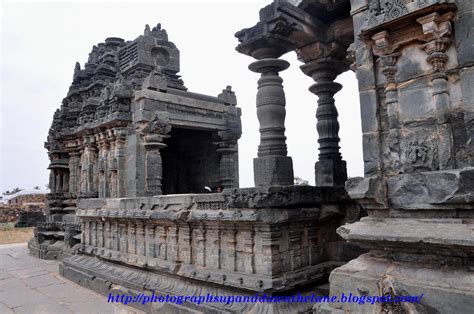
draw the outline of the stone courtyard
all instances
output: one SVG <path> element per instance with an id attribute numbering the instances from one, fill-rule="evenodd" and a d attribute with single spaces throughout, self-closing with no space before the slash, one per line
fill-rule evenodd
<path id="1" fill-rule="evenodd" d="M 84 288 L 60 276 L 58 272 L 59 262 L 55 260 L 40 260 L 29 255 L 26 243 L 19 244 L 8 244 L 0 245 L 0 313 L 4 314 L 11 313 L 55 313 L 59 314 L 76 313 L 93 314 L 91 313 L 138 314 L 143 312 L 120 304 L 107 303 L 107 298 Z"/>

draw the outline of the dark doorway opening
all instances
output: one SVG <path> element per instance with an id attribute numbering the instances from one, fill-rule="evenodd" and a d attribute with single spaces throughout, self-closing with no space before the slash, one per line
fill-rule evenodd
<path id="1" fill-rule="evenodd" d="M 217 146 L 213 144 L 214 140 L 211 131 L 206 131 L 190 129 L 173 128 L 165 142 L 168 146 L 161 151 L 163 169 L 162 188 L 163 194 L 205 193 L 205 186 L 213 187 L 219 185 L 219 162 L 220 158 L 217 152 Z"/>

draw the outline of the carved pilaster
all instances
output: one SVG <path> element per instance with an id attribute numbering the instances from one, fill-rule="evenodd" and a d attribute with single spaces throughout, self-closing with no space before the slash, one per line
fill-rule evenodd
<path id="1" fill-rule="evenodd" d="M 97 222 L 97 235 L 98 233 L 97 240 L 97 247 L 104 247 L 104 222 Z"/>
<path id="2" fill-rule="evenodd" d="M 167 247 L 166 242 L 167 236 L 166 227 L 163 225 L 159 225 L 161 226 L 157 226 L 157 230 L 158 248 L 158 255 L 162 260 L 166 260 L 167 258 Z"/>
<path id="3" fill-rule="evenodd" d="M 453 133 L 450 123 L 451 118 L 449 109 L 450 103 L 450 97 L 448 87 L 448 77 L 446 73 L 446 66 L 448 59 L 446 52 L 451 44 L 452 27 L 451 22 L 454 17 L 454 13 L 450 12 L 443 15 L 437 13 L 433 13 L 418 19 L 417 22 L 421 24 L 423 29 L 425 44 L 420 47 L 428 54 L 426 61 L 432 66 L 431 81 L 433 92 L 433 100 L 436 111 L 437 123 L 437 131 L 439 136 L 438 151 L 439 165 L 440 169 L 452 169 L 454 166 L 454 151 L 452 139 Z"/>
<path id="4" fill-rule="evenodd" d="M 184 225 L 179 227 L 179 237 L 180 243 L 179 256 L 179 260 L 186 264 L 191 264 L 192 258 L 192 247 L 191 242 L 192 234 L 191 236 L 192 231 L 190 227 L 188 225 Z"/>
<path id="5" fill-rule="evenodd" d="M 145 252 L 146 256 L 149 257 L 154 258 L 155 256 L 155 230 L 154 232 L 155 227 L 152 225 L 146 224 L 145 229 L 145 245 L 146 243 Z"/>
<path id="6" fill-rule="evenodd" d="M 98 166 L 99 184 L 98 197 L 103 198 L 110 196 L 108 192 L 108 187 L 110 184 L 108 177 L 109 170 L 108 159 L 110 146 L 107 139 L 107 133 L 103 132 L 97 135 L 99 148 L 100 148 L 99 155 Z"/>
<path id="7" fill-rule="evenodd" d="M 117 189 L 116 193 L 116 197 L 121 197 L 125 196 L 125 149 L 127 134 L 128 133 L 126 128 L 114 128 L 115 144 L 116 168 L 117 169 L 116 173 L 116 182 L 117 180 L 116 189 Z"/>
<path id="8" fill-rule="evenodd" d="M 91 245 L 95 247 L 97 247 L 97 238 L 98 232 L 97 223 L 96 221 L 92 221 L 90 222 L 91 226 L 91 230 L 90 228 L 91 236 Z"/>
<path id="9" fill-rule="evenodd" d="M 128 251 L 126 251 L 130 254 L 136 254 L 136 243 L 137 239 L 136 234 L 136 226 L 135 222 L 131 221 L 130 221 L 127 223 L 128 227 L 128 232 L 127 236 L 128 244 Z"/>
<path id="10" fill-rule="evenodd" d="M 234 226 L 226 227 L 223 231 L 223 237 L 226 241 L 226 246 L 224 250 L 223 259 L 223 268 L 228 270 L 231 271 L 236 271 L 236 231 Z"/>
<path id="11" fill-rule="evenodd" d="M 329 57 L 313 59 L 300 67 L 306 75 L 311 76 L 316 82 L 308 89 L 318 96 L 318 105 L 316 114 L 317 122 L 316 126 L 319 137 L 318 141 L 319 145 L 319 158 L 315 165 L 315 170 L 316 186 L 331 186 L 329 187 L 343 186 L 347 178 L 346 162 L 343 160 L 339 151 L 339 144 L 340 140 L 338 134 L 339 130 L 338 113 L 335 104 L 334 95 L 343 88 L 341 84 L 334 82 L 338 75 L 348 69 L 348 65 L 345 62 Z M 298 52 L 300 56 L 307 53 L 303 49 Z M 308 48 L 314 49 L 312 46 Z"/>
<path id="12" fill-rule="evenodd" d="M 173 225 L 168 228 L 167 244 L 168 246 L 167 259 L 175 262 L 176 261 L 178 260 L 178 231 L 179 231 L 175 224 Z"/>
<path id="13" fill-rule="evenodd" d="M 116 141 L 115 132 L 110 128 L 107 132 L 107 140 L 110 145 L 109 150 L 108 161 L 108 168 L 109 170 L 107 178 L 107 182 L 109 182 L 108 187 L 108 194 L 112 197 L 117 197 L 117 169 L 116 146 Z"/>
<path id="14" fill-rule="evenodd" d="M 373 51 L 374 55 L 379 56 L 381 62 L 382 72 L 386 79 L 384 90 L 388 122 L 388 137 L 387 142 L 390 153 L 390 163 L 385 165 L 385 170 L 394 173 L 398 173 L 401 169 L 400 131 L 399 118 L 398 87 L 395 77 L 397 72 L 396 64 L 401 54 L 397 51 L 399 47 L 396 45 L 391 44 L 388 31 L 382 31 L 372 36 L 373 44 Z"/>
<path id="15" fill-rule="evenodd" d="M 196 251 L 195 260 L 194 262 L 199 266 L 206 266 L 206 230 L 204 225 L 203 225 L 194 229 L 195 236 L 196 242 Z"/>
<path id="16" fill-rule="evenodd" d="M 120 238 L 119 230 L 119 226 L 117 221 L 112 221 L 111 230 L 111 239 L 112 237 L 111 248 L 113 250 L 118 251 L 120 250 L 120 246 L 119 242 Z"/>
<path id="17" fill-rule="evenodd" d="M 137 223 L 136 226 L 136 254 L 141 256 L 145 256 L 146 254 L 145 248 L 146 250 L 145 243 L 145 231 L 143 223 Z"/>
<path id="18" fill-rule="evenodd" d="M 125 222 L 119 222 L 119 230 L 120 234 L 119 239 L 119 248 L 120 252 L 127 253 L 128 251 L 128 242 L 127 240 L 128 236 L 128 232 L 127 223 Z"/>
<path id="19" fill-rule="evenodd" d="M 104 245 L 106 249 L 112 249 L 112 242 L 111 225 L 111 221 L 107 221 L 103 224 L 105 224 L 104 233 Z"/>
<path id="20" fill-rule="evenodd" d="M 80 192 L 92 193 L 97 192 L 98 179 L 97 170 L 98 155 L 97 154 L 98 150 L 96 145 L 95 136 L 91 135 L 92 136 L 86 136 L 84 144 L 85 146 L 82 164 L 83 178 L 85 190 Z"/>
<path id="21" fill-rule="evenodd" d="M 285 131 L 285 122 L 286 112 L 285 105 L 286 103 L 282 80 L 278 73 L 288 68 L 289 64 L 287 61 L 276 58 L 265 58 L 250 64 L 249 69 L 254 72 L 261 73 L 261 77 L 258 81 L 257 104 L 257 115 L 260 126 L 260 144 L 258 148 L 258 158 L 254 159 L 254 178 L 256 186 L 283 185 L 292 185 L 294 177 L 292 159 L 287 156 L 287 149 Z"/>

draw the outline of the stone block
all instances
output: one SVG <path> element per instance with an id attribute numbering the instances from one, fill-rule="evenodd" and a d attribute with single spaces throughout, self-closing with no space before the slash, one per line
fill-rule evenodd
<path id="1" fill-rule="evenodd" d="M 474 86 L 474 67 L 471 66 L 460 70 L 460 75 L 459 73 L 461 88 L 463 102 L 463 106 L 466 111 L 474 113 L 474 88 L 471 87 Z"/>
<path id="2" fill-rule="evenodd" d="M 434 104 L 432 100 L 432 91 L 426 86 L 429 86 L 429 78 L 427 77 L 416 79 L 406 84 L 399 89 L 399 118 L 401 123 L 407 123 L 418 120 L 428 118 L 435 115 L 435 111 Z"/>
<path id="3" fill-rule="evenodd" d="M 471 0 L 456 0 L 456 4 L 458 8 L 457 18 L 454 24 L 455 35 L 455 44 L 457 48 L 458 54 L 457 56 L 458 62 L 461 67 L 465 66 L 474 62 L 474 57 L 472 51 L 474 44 L 474 21 L 473 23 L 474 10 L 473 5 Z"/>
<path id="4" fill-rule="evenodd" d="M 343 160 L 339 160 L 323 159 L 316 162 L 315 166 L 315 170 L 316 186 L 321 187 L 339 187 L 344 186 L 345 181 L 347 180 L 347 173 L 346 162 Z"/>
<path id="5" fill-rule="evenodd" d="M 291 157 L 281 156 L 269 156 L 265 157 L 254 158 L 254 176 L 255 186 L 291 185 L 292 185 L 294 180 L 293 167 L 293 163 Z"/>
<path id="6" fill-rule="evenodd" d="M 399 209 L 418 209 L 441 208 L 450 209 L 450 204 L 463 203 L 469 208 L 474 207 L 472 204 L 474 192 L 473 177 L 474 170 L 470 167 L 463 170 L 441 171 L 419 172 L 408 174 L 404 174 L 391 177 L 387 180 L 388 196 L 391 207 Z"/>
<path id="7" fill-rule="evenodd" d="M 374 67 L 372 64 L 366 63 L 361 63 L 361 64 L 357 66 L 357 70 L 356 74 L 358 82 L 359 91 L 371 90 L 375 89 L 376 85 L 376 81 L 374 71 Z M 368 53 L 366 48 L 365 50 L 361 49 L 360 53 L 364 54 Z M 356 57 L 358 58 L 360 57 L 357 57 L 359 53 L 359 49 L 356 53 Z M 359 59 L 357 59 L 358 61 L 359 63 Z"/>
<path id="8" fill-rule="evenodd" d="M 369 176 L 377 173 L 380 169 L 380 148 L 381 150 L 380 143 L 380 135 L 377 133 L 364 133 L 363 136 L 363 151 L 364 169 L 364 173 Z"/>
<path id="9" fill-rule="evenodd" d="M 360 204 L 368 208 L 373 209 L 382 209 L 387 208 L 386 196 L 384 184 L 382 178 L 375 176 L 362 178 L 362 177 L 351 178 L 346 181 L 346 189 L 350 197 L 355 200 Z"/>
<path id="10" fill-rule="evenodd" d="M 375 90 L 369 90 L 367 91 L 362 91 L 359 93 L 361 117 L 362 133 L 375 132 L 379 131 L 380 127 L 379 125 L 378 112 L 378 103 L 377 94 Z"/>
<path id="11" fill-rule="evenodd" d="M 398 84 L 417 78 L 424 75 L 429 75 L 431 71 L 431 65 L 426 62 L 427 54 L 417 45 L 412 45 L 402 50 L 397 62 L 396 65 L 397 70 L 395 79 Z"/>
<path id="12" fill-rule="evenodd" d="M 422 296 L 420 303 L 400 303 L 397 311 L 422 313 L 426 312 L 453 313 L 471 313 L 474 309 L 474 274 L 464 269 L 445 267 L 437 267 L 433 268 L 417 263 L 397 263 L 365 254 L 343 266 L 336 269 L 331 273 L 330 278 L 331 295 L 339 296 L 343 293 L 346 294 L 351 293 L 359 299 L 364 296 L 381 296 L 381 289 L 394 296 Z M 389 303 L 384 304 L 365 302 L 354 302 L 352 303 L 336 303 L 329 306 L 331 313 L 343 310 L 346 313 L 376 313 L 394 311 Z"/>

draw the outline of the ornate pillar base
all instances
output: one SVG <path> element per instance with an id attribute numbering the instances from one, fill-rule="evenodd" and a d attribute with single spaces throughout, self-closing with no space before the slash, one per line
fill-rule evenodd
<path id="1" fill-rule="evenodd" d="M 315 174 L 316 186 L 330 186 L 328 187 L 344 186 L 345 182 L 347 178 L 346 162 L 344 160 L 324 159 L 315 163 Z"/>
<path id="2" fill-rule="evenodd" d="M 294 183 L 293 163 L 291 157 L 283 156 L 268 156 L 262 157 L 254 158 L 254 178 L 255 186 L 291 185 L 295 184 Z"/>

